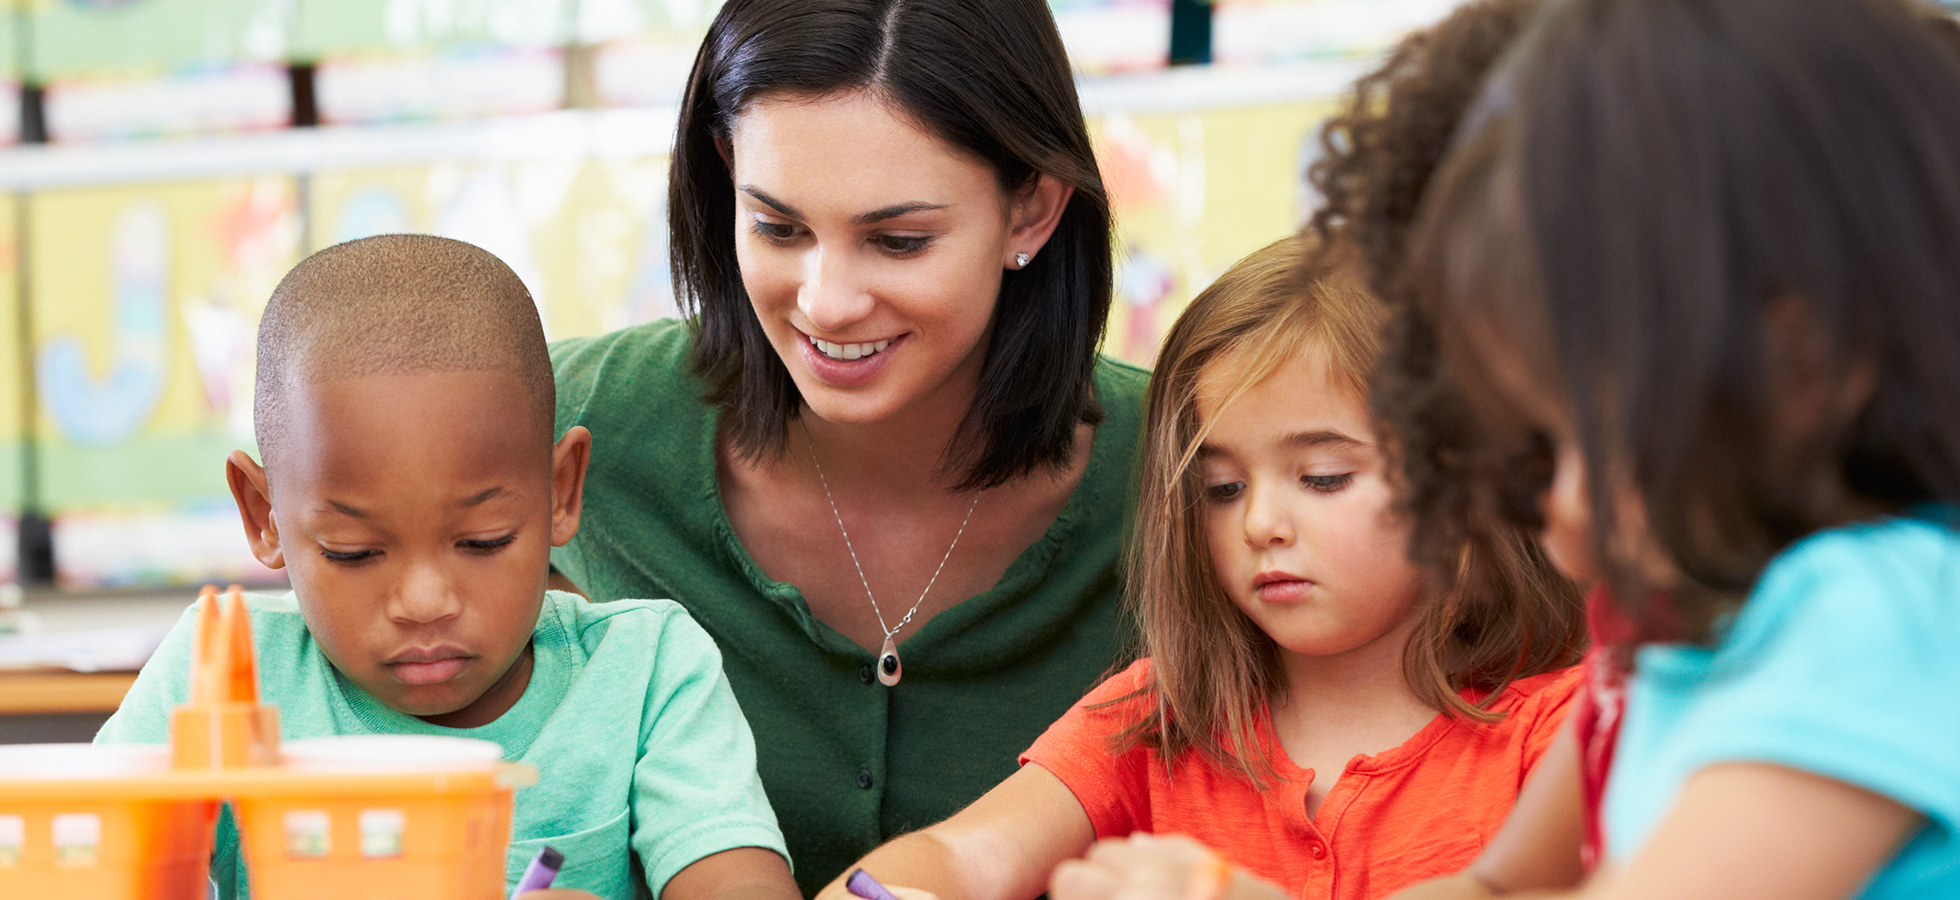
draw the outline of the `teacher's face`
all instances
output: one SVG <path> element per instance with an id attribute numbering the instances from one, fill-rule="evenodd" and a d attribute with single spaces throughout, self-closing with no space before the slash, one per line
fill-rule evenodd
<path id="1" fill-rule="evenodd" d="M 1010 221 L 1014 212 L 987 165 L 927 133 L 877 98 L 854 92 L 823 97 L 765 98 L 754 102 L 734 121 L 728 150 L 736 200 L 735 242 L 742 278 L 760 323 L 813 414 L 843 424 L 874 424 L 913 410 L 966 410 L 978 383 L 1003 272 L 1017 250 Z"/>

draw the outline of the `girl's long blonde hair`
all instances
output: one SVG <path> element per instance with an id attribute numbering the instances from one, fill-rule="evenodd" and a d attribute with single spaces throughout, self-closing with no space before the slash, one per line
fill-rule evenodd
<path id="1" fill-rule="evenodd" d="M 1196 413 L 1200 375 L 1229 354 L 1228 399 L 1263 380 L 1308 346 L 1323 351 L 1336 384 L 1365 399 L 1369 376 L 1382 348 L 1387 309 L 1363 287 L 1350 251 L 1342 246 L 1323 252 L 1294 237 L 1268 245 L 1240 261 L 1196 297 L 1167 335 L 1147 392 L 1148 424 L 1136 530 L 1128 561 L 1130 600 L 1140 621 L 1144 653 L 1153 659 L 1152 681 L 1130 698 L 1147 698 L 1147 714 L 1114 738 L 1121 748 L 1142 744 L 1158 750 L 1169 766 L 1192 749 L 1262 785 L 1274 775 L 1270 757 L 1253 742 L 1254 724 L 1284 687 L 1276 644 L 1224 593 L 1213 565 L 1204 528 L 1203 484 L 1194 462 L 1206 432 Z M 1484 690 L 1484 701 L 1496 697 L 1511 681 L 1574 662 L 1583 645 L 1583 610 L 1576 589 L 1547 564 L 1529 534 L 1509 528 L 1463 547 L 1455 571 L 1438 577 L 1404 656 L 1405 677 L 1420 698 L 1444 713 L 1487 722 L 1498 716 L 1458 693 L 1466 687 Z"/>

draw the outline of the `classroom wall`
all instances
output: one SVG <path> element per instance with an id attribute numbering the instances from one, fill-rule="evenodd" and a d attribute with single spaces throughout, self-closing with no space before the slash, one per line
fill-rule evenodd
<path id="1" fill-rule="evenodd" d="M 57 582 L 66 588 L 277 580 L 247 555 L 221 469 L 229 449 L 250 449 L 253 336 L 264 300 L 283 272 L 306 253 L 349 238 L 392 231 L 427 231 L 471 241 L 499 254 L 530 286 L 551 339 L 592 334 L 676 314 L 667 255 L 665 180 L 674 101 L 714 0 L 50 0 L 0 15 L 0 111 L 22 78 L 45 85 L 51 148 L 0 149 L 0 298 L 0 532 L 0 583 L 16 577 L 17 513 L 31 505 L 53 518 Z M 1297 228 L 1311 202 L 1300 179 L 1330 98 L 1402 29 L 1441 14 L 1450 0 L 1221 0 L 1215 10 L 1229 65 L 1165 70 L 1172 0 L 1050 0 L 1070 52 L 1117 216 L 1119 275 L 1105 352 L 1147 366 L 1164 332 L 1190 297 L 1240 256 Z M 307 64 L 321 129 L 292 129 L 294 62 Z M 1303 15 L 1323 20 L 1313 40 L 1277 40 Z M 18 121 L 0 112 L 0 145 L 19 135 Z"/>

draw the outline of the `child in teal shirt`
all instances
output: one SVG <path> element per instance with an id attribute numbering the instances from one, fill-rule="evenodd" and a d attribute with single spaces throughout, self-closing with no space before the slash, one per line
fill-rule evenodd
<path id="1" fill-rule="evenodd" d="M 539 771 L 539 783 L 516 794 L 506 880 L 514 883 L 542 844 L 567 856 L 556 885 L 570 896 L 688 900 L 797 898 L 780 834 L 755 770 L 754 740 L 724 677 L 716 646 L 680 607 L 666 600 L 594 604 L 545 588 L 548 554 L 577 531 L 590 434 L 576 427 L 554 443 L 552 373 L 536 309 L 520 281 L 494 257 L 468 244 L 428 236 L 390 235 L 337 245 L 304 260 L 275 290 L 260 327 L 255 419 L 263 467 L 242 451 L 231 454 L 226 470 L 252 550 L 262 563 L 291 573 L 290 597 L 249 599 L 264 700 L 279 707 L 283 739 L 350 734 L 438 734 L 489 739 Z M 171 708 L 186 701 L 195 615 L 185 615 L 97 738 L 98 742 L 167 742 Z M 249 896 L 235 826 L 221 818 L 212 873 L 220 898 Z"/>

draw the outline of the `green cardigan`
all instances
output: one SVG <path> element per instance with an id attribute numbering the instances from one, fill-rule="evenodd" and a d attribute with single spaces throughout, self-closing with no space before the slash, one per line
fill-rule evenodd
<path id="1" fill-rule="evenodd" d="M 873 655 L 814 617 L 796 586 L 770 580 L 739 544 L 722 504 L 717 475 L 716 410 L 701 399 L 705 386 L 690 372 L 691 329 L 671 320 L 553 345 L 558 433 L 579 424 L 593 432 L 593 449 L 580 532 L 551 556 L 555 566 L 596 600 L 669 597 L 684 605 L 721 647 L 727 676 L 755 734 L 761 778 L 782 827 L 802 890 L 810 895 L 879 842 L 949 817 L 1016 770 L 1016 756 L 1101 678 L 1132 658 L 1135 632 L 1120 608 L 1122 550 L 1131 509 L 1147 372 L 1106 358 L 1095 371 L 1095 391 L 1106 412 L 1081 481 L 1045 535 L 1022 552 L 995 586 L 937 615 L 903 641 L 905 678 L 890 689 L 874 680 Z"/>

